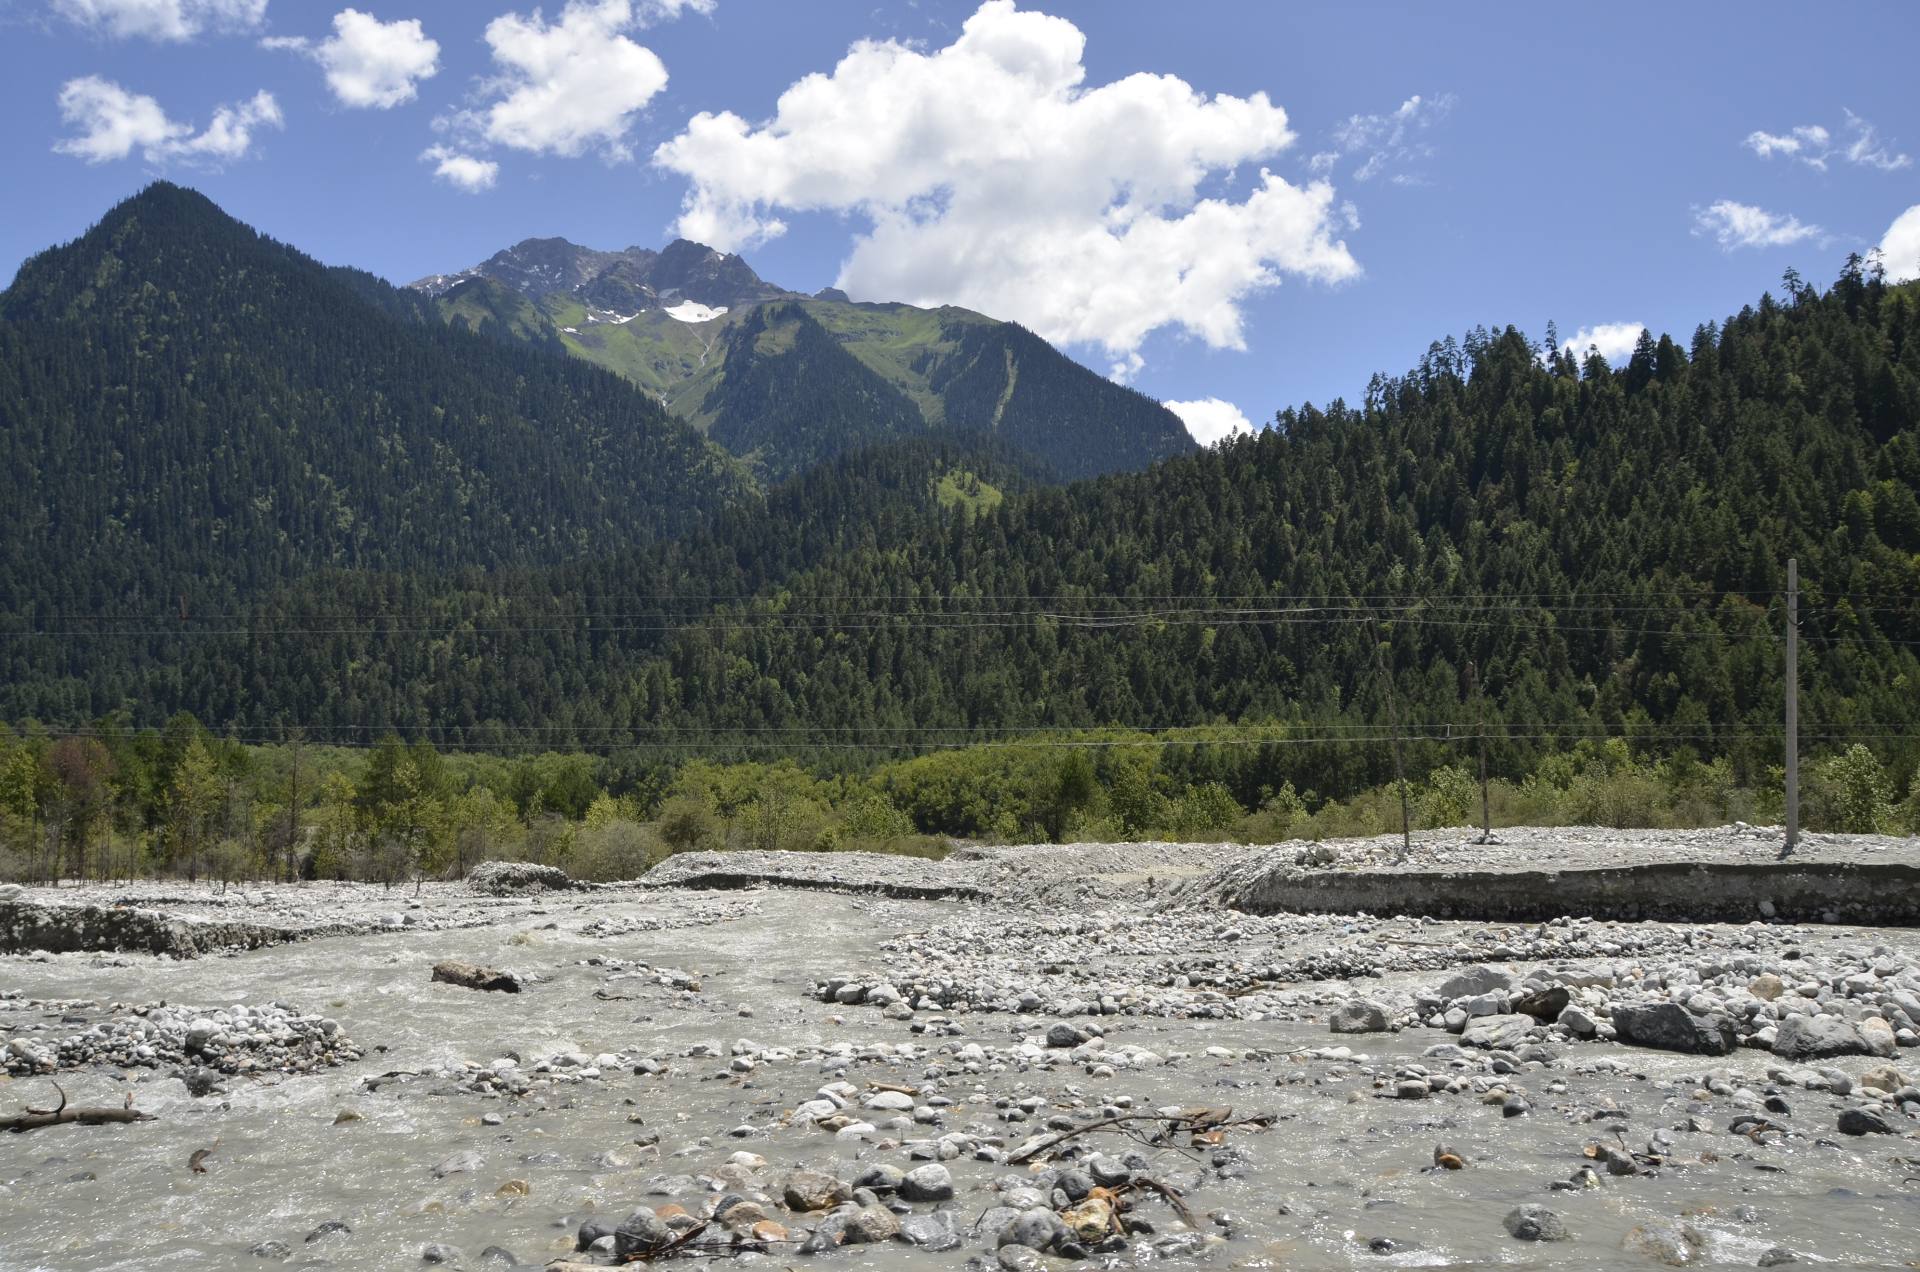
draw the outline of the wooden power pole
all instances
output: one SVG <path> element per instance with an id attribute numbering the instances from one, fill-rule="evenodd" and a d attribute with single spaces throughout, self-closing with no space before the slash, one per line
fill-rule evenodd
<path id="1" fill-rule="evenodd" d="M 1792 853 L 1798 845 L 1799 828 L 1798 678 L 1797 671 L 1798 648 L 1797 631 L 1798 588 L 1797 559 L 1789 559 L 1787 566 L 1787 596 L 1784 742 L 1785 746 L 1785 853 Z"/>
<path id="2" fill-rule="evenodd" d="M 1483 837 L 1482 843 L 1491 843 L 1490 806 L 1488 772 L 1486 722 L 1484 693 L 1479 684 L 1476 664 L 1470 660 L 1467 668 L 1469 691 L 1476 704 L 1476 733 L 1478 745 L 1479 780 L 1481 793 Z"/>
<path id="3" fill-rule="evenodd" d="M 1399 791 L 1402 820 L 1403 842 L 1402 859 L 1406 861 L 1411 856 L 1410 816 L 1400 733 L 1394 703 L 1392 676 L 1376 624 L 1374 630 L 1376 656 L 1385 692 L 1385 702 L 1392 739 L 1392 749 L 1396 781 Z"/>

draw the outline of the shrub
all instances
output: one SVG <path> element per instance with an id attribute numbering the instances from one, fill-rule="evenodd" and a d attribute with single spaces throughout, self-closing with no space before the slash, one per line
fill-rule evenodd
<path id="1" fill-rule="evenodd" d="M 717 846 L 721 831 L 719 820 L 709 805 L 693 796 L 678 795 L 667 798 L 655 827 L 671 852 L 677 853 L 702 850 Z"/>
<path id="2" fill-rule="evenodd" d="M 1893 818 L 1891 784 L 1881 763 L 1865 745 L 1856 743 L 1843 753 L 1817 766 L 1812 792 L 1814 808 L 1810 809 L 1825 828 L 1854 833 L 1874 833 L 1890 828 Z"/>
<path id="3" fill-rule="evenodd" d="M 1416 818 L 1421 825 L 1429 828 L 1465 826 L 1471 824 L 1479 804 L 1477 783 L 1464 769 L 1453 765 L 1443 765 L 1429 772 L 1425 788 L 1418 797 Z"/>
<path id="4" fill-rule="evenodd" d="M 1245 812 L 1222 783 L 1209 782 L 1188 790 L 1173 806 L 1170 829 L 1181 838 L 1215 834 L 1233 827 L 1245 816 Z"/>
<path id="5" fill-rule="evenodd" d="M 576 837 L 570 864 L 575 877 L 598 882 L 636 879 L 670 855 L 667 844 L 656 830 L 629 820 L 609 819 L 583 827 Z"/>
<path id="6" fill-rule="evenodd" d="M 854 839 L 876 841 L 885 841 L 910 836 L 916 831 L 912 821 L 884 792 L 866 791 L 855 796 L 841 809 L 841 820 L 846 835 Z"/>

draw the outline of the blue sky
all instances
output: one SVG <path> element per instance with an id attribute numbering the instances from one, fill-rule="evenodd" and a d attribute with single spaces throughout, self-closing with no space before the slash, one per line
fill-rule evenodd
<path id="1" fill-rule="evenodd" d="M 593 246 L 659 245 L 682 230 L 743 252 L 765 278 L 805 291 L 840 282 L 859 298 L 958 302 L 1028 323 L 1085 362 L 1169 402 L 1220 400 L 1259 422 L 1287 404 L 1359 396 L 1371 372 L 1406 370 L 1432 340 L 1479 323 L 1581 329 L 1688 331 L 1753 299 L 1791 266 L 1824 284 L 1847 252 L 1885 245 L 1895 273 L 1920 273 L 1920 209 L 1920 173 L 1920 93 L 1897 67 L 1920 33 L 1920 9 L 1910 4 L 1798 5 L 1491 6 L 1096 3 L 797 4 L 779 0 L 361 0 L 353 6 L 307 0 L 0 0 L 0 104 L 7 112 L 0 278 L 159 175 L 200 188 L 241 219 L 328 262 L 359 265 L 396 281 L 470 265 L 522 237 L 557 234 Z M 1225 407 L 1184 409 L 1204 426 L 1232 416 Z"/>

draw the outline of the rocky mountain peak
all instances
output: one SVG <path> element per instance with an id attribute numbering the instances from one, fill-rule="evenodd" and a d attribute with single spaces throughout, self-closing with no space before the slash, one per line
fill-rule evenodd
<path id="1" fill-rule="evenodd" d="M 595 309 L 627 314 L 653 308 L 669 308 L 689 302 L 717 311 L 794 293 L 762 280 L 739 255 L 722 253 L 704 244 L 678 238 L 659 251 L 635 246 L 616 252 L 582 247 L 563 238 L 529 238 L 497 253 L 480 264 L 454 274 L 432 275 L 408 285 L 436 297 L 468 278 L 487 278 L 537 300 L 557 294 L 570 296 Z"/>

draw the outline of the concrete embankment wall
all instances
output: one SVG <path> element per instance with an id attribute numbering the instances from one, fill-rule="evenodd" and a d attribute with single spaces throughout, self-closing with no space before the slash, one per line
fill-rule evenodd
<path id="1" fill-rule="evenodd" d="M 674 854 L 646 874 L 641 881 L 644 886 L 702 889 L 729 889 L 772 887 L 876 894 L 909 899 L 975 899 L 982 896 L 980 862 L 955 863 L 884 854 L 741 850 Z"/>
<path id="2" fill-rule="evenodd" d="M 1865 925 L 1920 927 L 1920 867 L 1896 863 L 1743 863 L 1673 862 L 1559 870 L 1335 870 L 1279 869 L 1250 881 L 1220 900 L 1230 907 L 1251 913 L 1368 913 L 1505 921 L 1542 921 L 1569 915 L 1607 919 L 1745 923 L 1756 920 L 1814 923 L 1828 920 Z"/>
<path id="3" fill-rule="evenodd" d="M 154 954 L 186 959 L 230 949 L 249 949 L 293 941 L 311 933 L 264 925 L 222 921 L 203 922 L 174 919 L 153 911 L 89 905 L 52 905 L 35 902 L 0 901 L 0 952 L 118 952 Z"/>
<path id="4" fill-rule="evenodd" d="M 684 870 L 667 877 L 644 876 L 646 886 L 723 890 L 769 887 L 874 894 L 901 899 L 941 899 L 980 900 L 985 894 L 976 885 L 956 882 L 919 882 L 898 878 L 844 877 L 762 870 L 713 869 Z"/>

